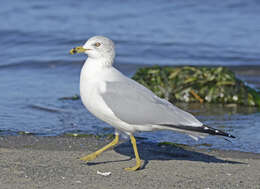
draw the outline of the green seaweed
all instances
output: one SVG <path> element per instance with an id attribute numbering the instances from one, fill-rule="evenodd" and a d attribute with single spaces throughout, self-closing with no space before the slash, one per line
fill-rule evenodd
<path id="1" fill-rule="evenodd" d="M 208 147 L 212 147 L 214 145 L 207 143 L 201 143 L 203 144 L 198 144 L 194 145 L 195 147 L 202 146 Z"/>
<path id="2" fill-rule="evenodd" d="M 94 134 L 80 133 L 66 133 L 62 135 L 68 137 L 74 137 L 79 138 L 83 137 L 81 138 L 94 137 L 97 139 L 104 138 L 108 139 L 112 139 L 114 138 L 114 134 L 110 133 L 112 134 L 102 134 L 98 135 Z"/>
<path id="3" fill-rule="evenodd" d="M 200 67 L 186 66 L 182 67 L 152 66 L 153 67 L 140 68 L 133 77 L 133 79 L 150 89 L 157 95 L 168 100 L 173 103 L 178 102 L 191 102 L 232 104 L 238 104 L 248 106 L 260 106 L 260 95 L 253 89 L 248 86 L 242 81 L 238 79 L 232 71 L 225 67 Z"/>

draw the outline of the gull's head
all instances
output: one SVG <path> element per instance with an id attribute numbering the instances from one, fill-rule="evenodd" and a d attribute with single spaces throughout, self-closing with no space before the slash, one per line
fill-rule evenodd
<path id="1" fill-rule="evenodd" d="M 79 53 L 85 53 L 87 54 L 89 58 L 98 59 L 104 59 L 113 61 L 115 56 L 115 52 L 114 45 L 113 41 L 105 37 L 101 36 L 95 36 L 90 38 L 89 38 L 87 42 L 82 46 L 77 47 L 70 50 L 71 55 L 72 54 Z"/>

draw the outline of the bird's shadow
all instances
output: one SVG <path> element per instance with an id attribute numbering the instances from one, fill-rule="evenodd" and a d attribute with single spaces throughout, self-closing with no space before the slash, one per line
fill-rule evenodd
<path id="1" fill-rule="evenodd" d="M 160 146 L 156 143 L 154 143 L 142 142 L 137 145 L 140 158 L 144 161 L 143 165 L 142 165 L 141 169 L 144 169 L 151 159 L 152 160 L 180 160 L 199 161 L 209 163 L 217 163 L 238 164 L 245 164 L 242 162 L 226 160 L 223 160 L 208 154 L 201 152 L 192 151 L 192 150 L 180 147 L 168 146 Z M 135 158 L 132 146 L 133 145 L 129 142 L 119 144 L 116 148 L 115 146 L 114 150 L 118 153 L 127 156 L 129 156 L 129 158 L 122 160 L 107 161 L 101 162 L 88 162 L 87 164 L 91 166 L 92 165 L 103 164 L 117 162 L 128 161 L 134 158 Z"/>

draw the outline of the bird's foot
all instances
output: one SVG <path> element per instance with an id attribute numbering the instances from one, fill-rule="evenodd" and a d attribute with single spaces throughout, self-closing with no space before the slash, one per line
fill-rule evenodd
<path id="1" fill-rule="evenodd" d="M 133 167 L 124 168 L 126 169 L 124 170 L 130 171 L 134 171 L 138 170 L 141 166 L 141 161 L 137 161 L 135 166 Z"/>
<path id="2" fill-rule="evenodd" d="M 80 160 L 88 162 L 89 161 L 96 159 L 97 155 L 96 153 L 92 153 L 90 154 L 80 158 Z"/>

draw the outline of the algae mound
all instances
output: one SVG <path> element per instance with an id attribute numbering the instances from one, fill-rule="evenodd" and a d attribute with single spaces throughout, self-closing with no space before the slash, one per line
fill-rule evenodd
<path id="1" fill-rule="evenodd" d="M 152 67 L 140 68 L 133 77 L 133 79 L 150 89 L 157 95 L 170 101 L 171 102 L 193 102 L 208 103 L 239 104 L 249 106 L 260 106 L 260 95 L 253 89 L 248 86 L 242 81 L 235 77 L 235 74 L 227 68 L 223 67 L 194 67 L 190 66 L 178 67 L 166 67 L 154 66 Z"/>

